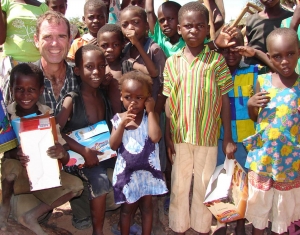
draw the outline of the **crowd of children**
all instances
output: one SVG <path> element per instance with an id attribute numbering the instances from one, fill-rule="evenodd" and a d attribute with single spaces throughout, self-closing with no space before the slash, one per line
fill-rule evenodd
<path id="1" fill-rule="evenodd" d="M 200 234 L 209 234 L 213 215 L 204 204 L 207 185 L 217 165 L 223 164 L 226 158 L 236 159 L 248 174 L 248 195 L 245 218 L 238 220 L 235 230 L 236 235 L 245 235 L 245 219 L 252 223 L 252 235 L 262 235 L 270 221 L 272 234 L 286 234 L 290 225 L 300 219 L 300 175 L 299 123 L 300 119 L 300 79 L 298 74 L 299 44 L 297 32 L 300 16 L 300 7 L 295 8 L 295 14 L 280 7 L 280 0 L 260 0 L 264 7 L 262 11 L 247 18 L 246 35 L 249 46 L 244 46 L 244 35 L 234 27 L 225 26 L 220 29 L 216 39 L 210 41 L 209 10 L 199 1 L 190 1 L 182 6 L 176 2 L 166 1 L 154 13 L 154 0 L 128 1 L 87 0 L 84 6 L 82 19 L 89 31 L 73 41 L 67 57 L 80 84 L 78 89 L 61 96 L 60 111 L 55 110 L 59 139 L 47 152 L 49 157 L 59 159 L 63 166 L 61 173 L 62 187 L 28 193 L 28 178 L 25 167 L 30 158 L 23 153 L 21 146 L 4 153 L 1 167 L 2 203 L 0 210 L 0 229 L 5 230 L 10 208 L 11 197 L 15 194 L 25 202 L 32 201 L 32 205 L 21 210 L 18 221 L 37 234 L 45 234 L 38 222 L 41 216 L 87 190 L 93 231 L 93 235 L 102 235 L 107 195 L 113 188 L 115 204 L 121 205 L 119 224 L 112 227 L 112 233 L 125 235 L 134 234 L 151 235 L 153 219 L 152 196 L 169 195 L 170 199 L 166 204 L 170 228 L 177 234 L 183 234 L 191 228 Z M 10 75 L 9 86 L 14 101 L 6 107 L 10 120 L 34 113 L 40 115 L 52 109 L 41 103 L 39 98 L 44 92 L 45 71 L 32 64 L 15 65 Z M 99 163 L 98 156 L 101 152 L 83 146 L 68 136 L 69 132 L 95 124 L 105 119 L 111 133 L 109 144 L 111 149 L 117 151 L 117 157 Z M 81 154 L 85 161 L 84 167 L 68 166 L 69 156 L 67 149 Z M 46 0 L 46 4 L 53 10 L 65 14 L 68 0 Z M 142 221 L 140 231 L 135 230 L 133 220 L 137 208 L 141 211 Z M 226 224 L 218 223 L 215 234 L 226 235 Z M 171 175 L 163 175 L 168 160 L 172 169 Z M 107 168 L 114 168 L 112 180 L 107 175 Z M 211 10 L 219 12 L 218 5 L 214 3 Z M 220 28 L 219 18 L 214 24 Z M 292 28 L 279 28 L 288 25 Z M 261 68 L 267 65 L 267 71 Z M 193 187 L 190 195 L 192 180 Z"/>

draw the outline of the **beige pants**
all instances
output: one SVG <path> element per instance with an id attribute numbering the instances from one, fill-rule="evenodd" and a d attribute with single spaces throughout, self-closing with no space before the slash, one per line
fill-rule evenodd
<path id="1" fill-rule="evenodd" d="M 174 156 L 173 161 L 171 180 L 171 190 L 169 214 L 169 226 L 173 231 L 183 233 L 191 227 L 196 231 L 202 233 L 206 233 L 210 231 L 212 216 L 211 212 L 206 207 L 203 203 L 207 186 L 211 176 L 215 170 L 218 150 L 217 146 L 213 147 L 198 146 L 190 144 L 183 143 L 175 145 L 176 156 Z M 189 195 L 193 171 L 194 169 L 194 182 L 192 199 L 191 212 L 189 209 Z"/>

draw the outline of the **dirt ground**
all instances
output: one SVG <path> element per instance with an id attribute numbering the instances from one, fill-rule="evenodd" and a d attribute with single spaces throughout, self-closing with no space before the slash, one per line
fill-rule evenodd
<path id="1" fill-rule="evenodd" d="M 78 230 L 72 226 L 71 222 L 72 214 L 69 203 L 67 203 L 55 209 L 47 223 L 42 225 L 43 229 L 50 235 L 88 235 L 92 234 L 92 228 L 87 229 L 83 230 Z M 168 226 L 168 217 L 166 216 L 161 208 L 163 208 L 164 197 L 159 197 L 157 201 L 157 205 L 158 211 L 156 209 L 156 218 L 159 218 L 159 221 L 154 222 L 154 227 L 153 225 L 155 235 L 172 235 L 174 234 Z M 9 218 L 9 225 L 7 231 L 0 231 L 0 235 L 35 235 L 31 231 Z M 114 211 L 107 212 L 104 227 L 104 235 L 113 235 L 110 229 L 113 224 L 118 222 L 119 218 L 119 214 L 120 210 L 118 209 Z M 228 227 L 227 234 L 234 234 L 235 223 L 233 221 Z M 141 217 L 139 211 L 138 211 L 135 217 L 135 222 L 141 225 Z M 247 223 L 246 228 L 246 235 L 251 235 L 251 224 Z M 216 220 L 213 219 L 211 228 L 213 232 L 216 226 Z M 197 233 L 191 229 L 185 235 L 196 235 Z M 155 209 L 155 203 L 154 201 L 154 211 Z"/>

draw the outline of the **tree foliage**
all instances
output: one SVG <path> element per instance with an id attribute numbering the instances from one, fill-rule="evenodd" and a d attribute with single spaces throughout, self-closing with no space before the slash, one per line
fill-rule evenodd
<path id="1" fill-rule="evenodd" d="M 68 19 L 70 23 L 71 24 L 76 25 L 79 30 L 80 34 L 81 35 L 85 33 L 85 29 L 86 27 L 84 23 L 80 18 L 81 17 L 72 17 Z"/>

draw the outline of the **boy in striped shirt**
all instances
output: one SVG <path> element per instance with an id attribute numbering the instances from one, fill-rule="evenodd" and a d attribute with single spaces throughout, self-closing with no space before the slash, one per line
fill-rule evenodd
<path id="1" fill-rule="evenodd" d="M 232 158 L 236 148 L 231 136 L 230 113 L 230 105 L 227 93 L 233 88 L 233 84 L 230 72 L 222 55 L 210 50 L 207 46 L 204 46 L 204 41 L 209 32 L 209 12 L 199 1 L 186 3 L 179 11 L 179 20 L 178 31 L 186 42 L 186 46 L 178 53 L 167 59 L 164 72 L 164 85 L 163 94 L 169 98 L 166 104 L 166 141 L 169 158 L 173 164 L 172 175 L 172 188 L 169 214 L 170 228 L 178 234 L 184 234 L 190 227 L 201 234 L 209 234 L 212 216 L 203 203 L 208 182 L 215 169 L 217 157 L 218 129 L 218 120 L 222 117 L 224 129 L 223 149 L 228 158 Z M 189 211 L 189 193 L 193 170 L 194 172 L 194 183 L 191 213 Z"/>

